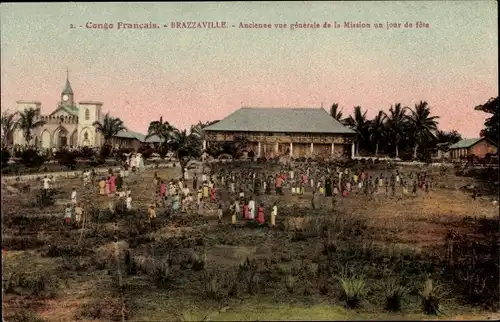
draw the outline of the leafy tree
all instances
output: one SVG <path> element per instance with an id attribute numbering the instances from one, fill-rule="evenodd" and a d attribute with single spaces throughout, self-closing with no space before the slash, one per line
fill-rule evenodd
<path id="1" fill-rule="evenodd" d="M 357 134 L 356 150 L 356 154 L 359 155 L 359 144 L 367 141 L 369 135 L 368 134 L 369 123 L 366 116 L 367 111 L 363 112 L 361 106 L 355 106 L 354 109 L 353 115 L 349 116 L 345 121 L 345 124 L 355 131 Z"/>
<path id="2" fill-rule="evenodd" d="M 453 144 L 458 142 L 462 140 L 462 137 L 460 133 L 459 133 L 455 130 L 447 132 L 448 131 L 437 130 L 435 136 L 435 142 L 436 144 L 441 143 L 449 143 Z"/>
<path id="3" fill-rule="evenodd" d="M 484 124 L 485 128 L 480 133 L 481 137 L 486 137 L 494 142 L 498 142 L 499 138 L 499 108 L 498 97 L 489 99 L 485 104 L 477 106 L 474 110 L 479 110 L 492 115 L 488 118 L 487 118 Z"/>
<path id="4" fill-rule="evenodd" d="M 379 111 L 375 118 L 370 122 L 368 131 L 369 133 L 369 137 L 371 142 L 375 143 L 375 156 L 379 155 L 378 154 L 380 141 L 386 137 L 387 133 L 387 128 L 385 122 L 387 118 L 383 111 Z"/>
<path id="5" fill-rule="evenodd" d="M 167 121 L 163 121 L 163 117 L 160 117 L 159 121 L 154 121 L 149 124 L 148 130 L 148 134 L 146 135 L 146 139 L 156 135 L 157 136 L 162 140 L 160 147 L 168 147 L 173 132 L 177 129 Z"/>
<path id="6" fill-rule="evenodd" d="M 2 137 L 2 146 L 7 146 L 10 139 L 11 139 L 14 129 L 15 131 L 16 124 L 15 117 L 17 113 L 11 113 L 7 111 L 3 111 L 5 112 L 2 112 L 0 121 L 1 125 Z"/>
<path id="7" fill-rule="evenodd" d="M 195 134 L 190 133 L 188 134 L 187 130 L 179 130 L 175 129 L 171 134 L 171 144 L 174 151 L 175 151 L 181 167 L 181 173 L 184 174 L 184 170 L 187 165 L 192 159 L 197 158 L 201 156 L 201 141 L 199 137 Z"/>
<path id="8" fill-rule="evenodd" d="M 149 144 L 142 144 L 138 150 L 139 153 L 141 153 L 144 159 L 149 159 L 152 155 L 154 151 L 153 150 Z"/>
<path id="9" fill-rule="evenodd" d="M 111 154 L 111 147 L 108 145 L 104 145 L 100 148 L 99 155 L 100 157 L 104 159 L 108 158 Z"/>
<path id="10" fill-rule="evenodd" d="M 30 108 L 19 114 L 20 117 L 17 126 L 23 131 L 23 135 L 27 145 L 29 145 L 33 137 L 32 133 L 35 129 L 44 125 L 46 122 L 38 118 L 36 109 Z"/>
<path id="11" fill-rule="evenodd" d="M 92 125 L 96 127 L 96 130 L 102 134 L 104 138 L 104 145 L 109 145 L 112 138 L 122 131 L 127 131 L 127 129 L 124 125 L 123 121 L 119 118 L 110 116 L 108 112 L 104 117 L 103 122 L 95 121 Z"/>
<path id="12" fill-rule="evenodd" d="M 415 105 L 415 109 L 410 109 L 410 115 L 408 116 L 409 128 L 412 137 L 414 141 L 414 145 L 413 158 L 416 159 L 419 145 L 425 144 L 425 142 L 429 142 L 435 139 L 434 132 L 436 132 L 439 118 L 438 116 L 430 116 L 430 109 L 427 102 L 421 101 L 420 103 Z"/>
<path id="13" fill-rule="evenodd" d="M 397 159 L 399 156 L 399 146 L 402 140 L 404 140 L 407 136 L 407 132 L 408 126 L 406 111 L 409 109 L 406 107 L 402 107 L 400 103 L 398 103 L 390 107 L 389 114 L 386 114 L 387 118 L 388 138 L 394 145 Z"/>
<path id="14" fill-rule="evenodd" d="M 342 110 L 339 111 L 339 104 L 335 103 L 334 103 L 330 109 L 330 115 L 337 120 L 337 121 L 342 122 L 342 118 L 343 114 Z"/>

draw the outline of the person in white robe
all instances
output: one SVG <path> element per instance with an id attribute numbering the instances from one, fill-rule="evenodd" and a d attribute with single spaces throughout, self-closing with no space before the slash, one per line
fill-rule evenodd
<path id="1" fill-rule="evenodd" d="M 255 202 L 252 197 L 248 204 L 249 210 L 249 218 L 250 220 L 254 220 L 255 218 L 255 210 L 256 212 L 255 206 Z"/>

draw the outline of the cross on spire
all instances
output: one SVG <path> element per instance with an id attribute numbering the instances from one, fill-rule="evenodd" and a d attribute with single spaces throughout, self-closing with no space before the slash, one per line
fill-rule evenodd
<path id="1" fill-rule="evenodd" d="M 69 79 L 69 69 L 68 68 L 66 69 L 67 75 L 67 79 Z"/>

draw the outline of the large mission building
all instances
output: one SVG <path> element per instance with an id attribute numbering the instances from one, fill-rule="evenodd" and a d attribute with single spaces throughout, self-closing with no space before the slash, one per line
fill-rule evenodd
<path id="1" fill-rule="evenodd" d="M 224 142 L 231 141 L 236 137 L 245 137 L 249 143 L 246 150 L 253 151 L 256 156 L 269 158 L 287 154 L 293 157 L 307 157 L 316 156 L 327 157 L 354 156 L 356 133 L 343 125 L 322 108 L 266 108 L 244 107 L 234 112 L 220 121 L 203 129 L 204 135 L 204 148 L 209 147 L 212 142 Z"/>

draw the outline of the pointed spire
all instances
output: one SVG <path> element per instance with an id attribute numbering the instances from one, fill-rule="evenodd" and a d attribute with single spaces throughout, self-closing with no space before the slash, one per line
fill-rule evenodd
<path id="1" fill-rule="evenodd" d="M 69 71 L 67 68 L 66 73 L 67 71 L 67 77 L 65 87 L 62 93 L 63 94 L 69 94 L 73 95 L 72 87 L 71 86 L 69 80 Z"/>

